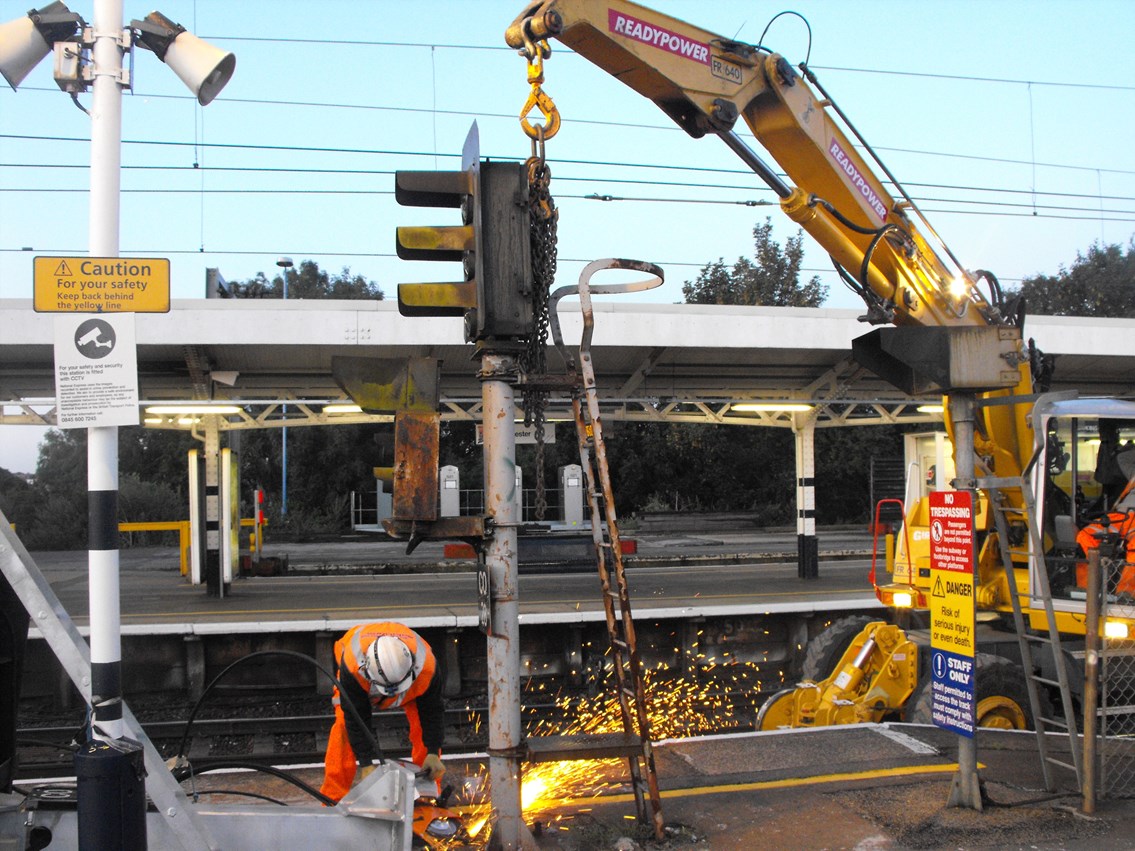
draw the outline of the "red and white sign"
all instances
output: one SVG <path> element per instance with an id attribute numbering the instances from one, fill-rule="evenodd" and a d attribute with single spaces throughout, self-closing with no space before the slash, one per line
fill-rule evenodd
<path id="1" fill-rule="evenodd" d="M 709 44 L 694 40 L 628 15 L 609 9 L 609 29 L 612 33 L 623 36 L 632 40 L 658 48 L 702 64 L 710 65 Z"/>
<path id="2" fill-rule="evenodd" d="M 972 494 L 967 491 L 932 491 L 929 496 L 930 520 L 930 552 L 932 569 L 968 573 L 972 576 L 974 568 L 973 541 L 974 520 L 973 515 Z"/>

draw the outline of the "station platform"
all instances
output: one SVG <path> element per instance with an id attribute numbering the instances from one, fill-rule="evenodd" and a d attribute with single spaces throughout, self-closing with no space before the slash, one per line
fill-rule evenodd
<path id="1" fill-rule="evenodd" d="M 466 627 L 478 623 L 474 562 L 446 558 L 442 542 L 426 542 L 407 555 L 405 543 L 377 536 L 358 535 L 326 543 L 267 543 L 262 555 L 280 567 L 277 575 L 235 577 L 224 598 L 209 597 L 205 585 L 193 585 L 179 573 L 177 548 L 138 547 L 120 550 L 122 635 L 343 630 L 366 619 L 397 619 L 415 628 Z M 635 616 L 665 618 L 769 612 L 880 609 L 868 582 L 870 541 L 865 532 L 834 530 L 820 537 L 820 576 L 802 581 L 796 573 L 796 534 L 781 532 L 745 532 L 636 535 L 637 553 L 626 560 Z M 532 622 L 590 622 L 604 618 L 594 566 L 579 562 L 520 574 L 521 620 Z M 86 551 L 30 553 L 81 632 L 86 631 L 89 608 Z"/>
<path id="2" fill-rule="evenodd" d="M 1135 838 L 1135 799 L 1100 799 L 1093 814 L 1086 815 L 1071 772 L 1056 778 L 1056 791 L 1046 792 L 1034 733 L 981 729 L 977 739 L 979 771 L 985 795 L 982 811 L 947 806 L 951 781 L 956 771 L 957 736 L 930 725 L 882 724 L 795 731 L 711 736 L 661 742 L 654 748 L 668 838 L 660 842 L 634 820 L 635 804 L 622 779 L 626 764 L 612 761 L 592 769 L 596 776 L 590 783 L 569 783 L 547 790 L 542 803 L 526 809 L 526 819 L 535 830 L 537 848 L 565 851 L 597 851 L 601 849 L 847 849 L 1057 849 L 1093 851 L 1131 848 Z M 445 782 L 457 789 L 452 805 L 473 824 L 484 811 L 484 757 L 450 755 Z M 305 796 L 276 778 L 250 774 L 204 774 L 195 779 L 193 788 L 249 791 L 289 803 L 303 803 Z M 319 768 L 306 768 L 293 772 L 317 787 L 323 774 Z M 1049 748 L 1058 755 L 1064 742 L 1055 736 Z M 201 799 L 224 803 L 224 797 L 207 795 Z"/>

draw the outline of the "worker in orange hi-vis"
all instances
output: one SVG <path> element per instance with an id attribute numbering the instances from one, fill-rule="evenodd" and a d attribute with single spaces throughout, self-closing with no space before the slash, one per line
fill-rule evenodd
<path id="1" fill-rule="evenodd" d="M 329 738 L 325 758 L 325 777 L 321 792 L 337 802 L 348 792 L 356 778 L 363 779 L 374 769 L 375 748 L 352 712 L 344 712 L 341 701 L 348 700 L 369 729 L 372 718 L 372 708 L 383 709 L 401 706 L 409 722 L 413 761 L 422 768 L 430 779 L 439 781 L 446 770 L 439 756 L 444 736 L 443 722 L 442 677 L 439 673 L 437 659 L 427 642 L 405 625 L 392 622 L 379 622 L 359 625 L 347 631 L 334 645 L 334 670 L 342 688 L 333 691 L 335 719 Z"/>

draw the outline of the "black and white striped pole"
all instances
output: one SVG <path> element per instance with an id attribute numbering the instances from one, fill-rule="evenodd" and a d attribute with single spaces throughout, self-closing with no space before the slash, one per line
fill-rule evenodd
<path id="1" fill-rule="evenodd" d="M 793 414 L 793 430 L 795 440 L 798 565 L 798 577 L 802 579 L 818 579 L 818 541 L 816 533 L 814 442 L 815 426 L 815 412 L 804 414 Z"/>

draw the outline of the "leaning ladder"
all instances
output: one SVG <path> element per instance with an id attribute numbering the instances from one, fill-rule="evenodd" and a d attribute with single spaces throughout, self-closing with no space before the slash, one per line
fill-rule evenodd
<path id="1" fill-rule="evenodd" d="M 637 738 L 638 752 L 627 756 L 639 820 L 644 823 L 653 822 L 656 835 L 661 839 L 662 821 L 660 798 L 650 734 L 650 722 L 625 573 L 614 501 L 591 365 L 588 358 L 582 362 L 585 400 L 573 393 L 573 408 L 582 465 L 586 479 L 592 530 L 623 728 L 628 737 Z M 651 811 L 647 814 L 647 797 Z"/>
<path id="2" fill-rule="evenodd" d="M 1030 473 L 1040 454 L 1038 449 L 1020 477 L 979 478 L 976 485 L 988 492 L 1013 611 L 1013 618 L 1028 690 L 1046 789 L 1055 791 L 1051 768 L 1056 767 L 1074 771 L 1078 789 L 1082 787 L 1083 777 L 1082 760 L 1075 713 L 1069 681 L 1067 659 L 1063 651 L 1056 621 L 1044 551 L 1043 539 L 1033 493 L 1029 483 Z M 1024 612 L 1030 595 L 1027 581 L 1023 589 L 1016 578 L 1015 560 L 1026 560 L 1035 558 L 1036 592 L 1043 603 L 1047 624 L 1047 635 L 1029 631 Z M 1063 719 L 1045 716 L 1040 699 L 1041 686 L 1058 688 L 1061 698 Z M 1068 763 L 1050 754 L 1047 736 L 1049 729 L 1064 731 L 1067 735 L 1072 762 Z M 1034 660 L 1033 646 L 1049 648 L 1057 676 L 1056 681 L 1039 675 Z M 1013 548 L 1009 534 L 1010 517 L 1023 521 L 1030 533 L 1024 548 Z M 1005 495 L 1010 490 L 1020 490 L 1023 507 L 1009 505 Z"/>
<path id="3" fill-rule="evenodd" d="M 564 287 L 552 294 L 551 331 L 571 373 L 575 371 L 574 359 L 565 353 L 554 304 L 565 295 L 579 293 L 584 326 L 579 351 L 578 376 L 572 389 L 572 403 L 582 467 L 586 478 L 592 532 L 623 729 L 622 733 L 580 737 L 572 754 L 577 758 L 623 755 L 627 759 L 639 822 L 652 826 L 656 838 L 663 839 L 663 821 L 646 694 L 638 651 L 603 433 L 590 346 L 595 321 L 590 294 L 609 294 L 647 289 L 662 283 L 662 271 L 652 264 L 620 259 L 595 261 L 583 270 L 578 287 Z M 650 272 L 653 278 L 648 282 L 589 287 L 589 279 L 596 271 L 617 268 Z M 531 759 L 565 758 L 564 744 L 529 738 L 528 743 Z"/>

